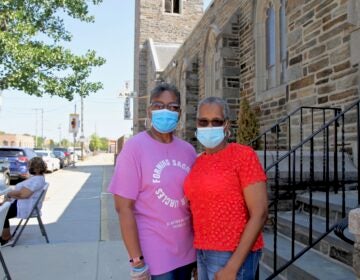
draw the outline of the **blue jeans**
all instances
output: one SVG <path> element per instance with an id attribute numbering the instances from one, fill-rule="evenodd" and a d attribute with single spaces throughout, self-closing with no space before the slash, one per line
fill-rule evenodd
<path id="1" fill-rule="evenodd" d="M 198 278 L 200 280 L 213 280 L 216 272 L 225 266 L 228 260 L 229 260 L 233 253 L 225 251 L 201 250 L 197 250 L 197 256 Z M 261 250 L 259 250 L 254 252 L 250 252 L 237 274 L 237 280 L 254 280 L 256 272 L 261 255 Z"/>
<path id="2" fill-rule="evenodd" d="M 189 264 L 175 269 L 169 272 L 159 275 L 152 275 L 151 278 L 153 280 L 191 280 L 192 272 L 192 271 L 196 266 L 196 262 Z"/>

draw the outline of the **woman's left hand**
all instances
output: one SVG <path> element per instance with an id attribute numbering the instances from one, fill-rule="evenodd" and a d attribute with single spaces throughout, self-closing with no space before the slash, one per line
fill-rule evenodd
<path id="1" fill-rule="evenodd" d="M 216 272 L 215 275 L 215 280 L 236 280 L 236 275 L 237 273 L 230 269 L 226 267 L 223 267 L 223 268 Z"/>

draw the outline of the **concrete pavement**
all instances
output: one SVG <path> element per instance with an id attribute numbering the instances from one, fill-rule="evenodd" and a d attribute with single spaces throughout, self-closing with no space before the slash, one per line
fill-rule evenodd
<path id="1" fill-rule="evenodd" d="M 15 247 L 7 246 L 0 248 L 13 280 L 29 279 L 33 280 L 50 279 L 54 280 L 61 279 L 85 279 L 89 280 L 112 279 L 128 279 L 129 272 L 128 257 L 119 233 L 119 226 L 111 195 L 106 192 L 107 187 L 113 173 L 113 154 L 101 154 L 78 163 L 76 167 L 70 167 L 45 176 L 50 185 L 43 207 L 43 214 L 42 218 L 51 243 L 47 244 L 41 234 L 35 219 L 27 226 Z M 16 225 L 18 221 L 14 218 L 10 225 Z M 1 268 L 0 278 L 4 276 Z"/>

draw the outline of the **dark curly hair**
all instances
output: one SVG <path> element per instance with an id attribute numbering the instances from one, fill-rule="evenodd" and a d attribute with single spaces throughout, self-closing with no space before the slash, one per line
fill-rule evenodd
<path id="1" fill-rule="evenodd" d="M 41 157 L 33 157 L 28 163 L 29 169 L 29 173 L 32 175 L 42 175 L 46 172 L 47 168 L 47 166 L 46 164 Z"/>

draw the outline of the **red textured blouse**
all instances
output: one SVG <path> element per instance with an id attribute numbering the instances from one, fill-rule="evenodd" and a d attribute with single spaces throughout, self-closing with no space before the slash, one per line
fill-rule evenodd
<path id="1" fill-rule="evenodd" d="M 194 229 L 195 234 L 194 241 L 194 247 L 198 249 L 225 251 L 234 251 L 237 247 L 240 241 L 244 228 L 248 221 L 249 217 L 243 194 L 243 189 L 254 183 L 266 181 L 266 176 L 256 154 L 252 148 L 243 145 L 232 143 L 222 150 L 214 154 L 201 154 L 197 159 L 185 181 L 184 187 L 185 193 L 190 202 L 190 207 L 192 212 Z M 252 249 L 254 251 L 262 248 L 264 244 L 262 236 L 260 233 Z"/>

